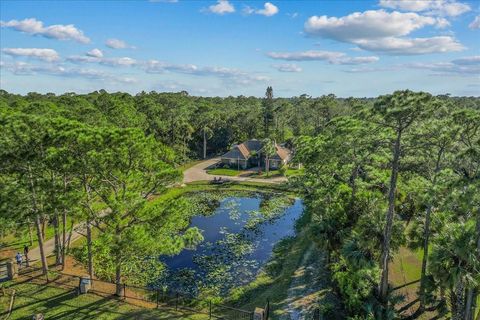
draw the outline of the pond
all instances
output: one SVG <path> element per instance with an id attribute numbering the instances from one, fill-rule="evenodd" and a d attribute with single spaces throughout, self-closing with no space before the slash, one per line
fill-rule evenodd
<path id="1" fill-rule="evenodd" d="M 167 265 L 169 271 L 164 280 L 166 284 L 181 290 L 196 293 L 200 287 L 205 288 L 213 288 L 220 293 L 225 292 L 235 286 L 246 284 L 252 281 L 271 256 L 273 248 L 281 239 L 295 234 L 295 222 L 300 216 L 303 210 L 302 200 L 287 197 L 283 195 L 261 194 L 251 194 L 244 196 L 228 196 L 201 201 L 209 201 L 209 205 L 200 208 L 210 207 L 210 212 L 201 211 L 193 217 L 190 226 L 199 228 L 202 232 L 204 239 L 196 248 L 183 250 L 180 254 L 169 257 L 163 257 L 162 261 Z"/>

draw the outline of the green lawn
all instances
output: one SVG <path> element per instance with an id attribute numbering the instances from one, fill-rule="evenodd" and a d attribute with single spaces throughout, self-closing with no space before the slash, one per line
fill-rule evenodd
<path id="1" fill-rule="evenodd" d="M 266 171 L 262 171 L 259 175 L 258 173 L 256 174 L 251 175 L 252 178 L 262 178 L 266 179 L 276 177 L 282 176 L 282 175 L 279 170 L 270 170 L 267 176 Z"/>
<path id="2" fill-rule="evenodd" d="M 296 176 L 304 173 L 304 169 L 295 169 L 289 168 L 288 170 L 287 168 L 286 176 L 288 177 L 292 176 Z"/>
<path id="3" fill-rule="evenodd" d="M 199 320 L 208 318 L 208 316 L 200 315 L 194 315 L 172 310 L 148 309 L 135 306 L 115 299 L 110 297 L 104 297 L 93 294 L 77 295 L 74 290 L 63 288 L 56 286 L 48 286 L 32 283 L 10 283 L 9 287 L 16 290 L 14 307 L 10 319 L 31 319 L 32 315 L 38 313 L 44 314 L 45 318 L 50 320 L 61 319 L 96 319 L 100 320 L 115 319 L 189 319 Z M 0 304 L 1 310 L 6 310 L 8 307 L 5 302 L 9 299 L 1 299 Z"/>
<path id="4" fill-rule="evenodd" d="M 283 176 L 280 170 L 270 170 L 268 176 L 267 175 L 266 171 L 261 170 L 263 171 L 259 174 L 254 174 L 249 177 L 256 178 L 260 178 L 265 179 Z M 285 175 L 286 177 L 290 177 L 299 175 L 303 173 L 303 170 L 293 169 L 290 168 L 286 170 Z"/>
<path id="5" fill-rule="evenodd" d="M 217 168 L 215 169 L 211 169 L 207 170 L 207 173 L 211 175 L 215 175 L 232 176 L 236 176 L 245 171 L 228 168 Z"/>

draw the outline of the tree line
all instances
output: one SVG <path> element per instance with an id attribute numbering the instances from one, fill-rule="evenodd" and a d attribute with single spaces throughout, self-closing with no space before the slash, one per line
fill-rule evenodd
<path id="1" fill-rule="evenodd" d="M 149 200 L 162 194 L 182 178 L 177 166 L 189 160 L 222 153 L 233 144 L 252 138 L 265 138 L 289 143 L 306 172 L 294 182 L 303 195 L 307 212 L 311 216 L 310 231 L 313 240 L 327 252 L 328 264 L 335 290 L 342 298 L 344 312 L 353 319 L 386 319 L 402 316 L 398 306 L 399 298 L 391 286 L 389 265 L 401 246 L 423 251 L 419 298 L 413 318 L 434 309 L 441 313 L 451 312 L 452 318 L 472 320 L 479 289 L 480 231 L 479 169 L 480 99 L 472 97 L 433 96 L 429 94 L 401 91 L 376 98 L 338 98 L 331 94 L 316 98 L 305 95 L 289 98 L 274 98 L 272 88 L 268 88 L 265 97 L 194 97 L 185 92 L 175 93 L 144 92 L 134 95 L 101 91 L 84 94 L 65 93 L 61 95 L 30 93 L 23 96 L 0 91 L 0 215 L 3 233 L 35 226 L 45 276 L 48 280 L 48 267 L 43 248 L 46 223 L 54 226 L 57 264 L 64 264 L 68 246 L 67 223 L 68 217 L 83 223 L 87 244 L 84 253 L 90 275 L 98 273 L 115 281 L 120 295 L 122 281 L 137 270 L 160 272 L 158 253 L 175 253 L 202 240 L 198 230 L 188 228 L 188 216 L 184 214 L 181 201 L 164 201 L 160 205 Z M 91 232 L 97 232 L 99 241 L 95 242 Z"/>
<path id="2" fill-rule="evenodd" d="M 266 138 L 274 139 L 278 142 L 289 142 L 294 136 L 316 134 L 321 130 L 326 119 L 349 111 L 354 99 L 337 99 L 333 94 L 316 98 L 305 95 L 292 98 L 275 98 L 271 87 L 264 98 L 240 96 L 236 97 L 201 97 L 189 96 L 187 92 L 172 93 L 142 92 L 133 96 L 126 93 L 108 93 L 102 90 L 86 94 L 65 93 L 61 95 L 30 93 L 24 96 L 12 94 L 0 89 L 0 105 L 3 109 L 46 117 L 61 117 L 97 127 L 111 126 L 121 128 L 136 128 L 141 130 L 147 135 L 152 135 L 158 141 L 175 150 L 175 161 L 180 162 L 220 154 L 230 148 L 232 144 L 240 143 L 251 138 L 261 139 Z"/>
<path id="3" fill-rule="evenodd" d="M 305 205 L 311 217 L 311 238 L 327 252 L 327 261 L 336 292 L 341 296 L 346 317 L 353 319 L 414 319 L 422 316 L 428 311 L 435 311 L 442 317 L 470 320 L 479 319 L 480 314 L 474 315 L 480 287 L 480 112 L 477 105 L 464 104 L 458 99 L 407 90 L 378 97 L 369 105 L 360 103 L 354 107 L 351 114 L 332 118 L 318 135 L 298 138 L 296 142 L 297 159 L 305 165 L 305 174 L 295 182 L 305 195 Z M 421 252 L 422 260 L 418 299 L 401 309 L 403 298 L 393 288 L 390 280 L 392 260 L 402 245 Z M 405 311 L 415 310 L 410 316 Z"/>

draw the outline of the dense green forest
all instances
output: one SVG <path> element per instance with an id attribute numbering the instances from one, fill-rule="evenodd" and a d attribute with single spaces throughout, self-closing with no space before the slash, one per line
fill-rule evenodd
<path id="1" fill-rule="evenodd" d="M 389 283 L 389 264 L 401 246 L 422 251 L 422 268 L 416 312 L 406 318 L 414 319 L 434 309 L 442 318 L 479 320 L 480 314 L 475 314 L 480 285 L 480 98 L 436 96 L 421 92 L 401 91 L 375 98 L 340 98 L 330 95 L 314 98 L 306 95 L 290 98 L 274 98 L 272 88 L 268 88 L 264 98 L 246 97 L 209 98 L 189 96 L 187 92 L 126 94 L 101 91 L 83 95 L 71 93 L 61 95 L 32 93 L 22 96 L 0 91 L 0 227 L 3 234 L 19 228 L 28 229 L 34 225 L 41 250 L 45 223 L 54 225 L 58 265 L 65 261 L 65 227 L 69 216 L 86 224 L 88 241 L 84 253 L 92 275 L 94 255 L 102 261 L 101 270 L 119 284 L 124 276 L 142 271 L 153 273 L 159 270 L 157 259 L 145 259 L 156 253 L 176 253 L 201 241 L 201 234 L 194 228 L 188 228 L 190 216 L 184 214 L 187 203 L 170 199 L 155 202 L 149 200 L 165 193 L 169 187 L 181 181 L 180 165 L 192 160 L 220 154 L 233 144 L 252 138 L 267 138 L 286 143 L 294 150 L 295 161 L 303 165 L 304 173 L 291 179 L 288 184 L 303 197 L 308 222 L 305 226 L 312 241 L 326 252 L 334 292 L 342 299 L 341 312 L 326 308 L 322 309 L 327 319 L 339 317 L 354 319 L 395 319 L 403 316 L 398 305 L 402 300 Z M 100 233 L 101 242 L 93 243 L 92 232 Z M 43 271 L 48 276 L 47 258 L 42 257 Z"/>

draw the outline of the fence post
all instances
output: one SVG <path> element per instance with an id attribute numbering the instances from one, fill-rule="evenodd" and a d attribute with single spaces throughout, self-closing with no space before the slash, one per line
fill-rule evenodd
<path id="1" fill-rule="evenodd" d="M 124 300 L 126 300 L 126 285 L 124 282 L 123 286 Z"/>
<path id="2" fill-rule="evenodd" d="M 6 263 L 7 275 L 7 276 L 9 280 L 14 279 L 16 278 L 18 274 L 18 270 L 17 265 L 13 260 L 11 260 Z"/>
<path id="3" fill-rule="evenodd" d="M 211 319 L 212 315 L 212 302 L 213 301 L 209 300 L 209 319 Z"/>

